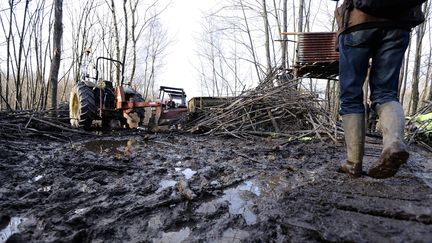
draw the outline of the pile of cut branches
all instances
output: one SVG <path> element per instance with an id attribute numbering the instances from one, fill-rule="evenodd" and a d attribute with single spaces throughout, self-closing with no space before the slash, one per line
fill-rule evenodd
<path id="1" fill-rule="evenodd" d="M 337 135 L 340 131 L 324 109 L 320 106 L 320 100 L 316 94 L 302 90 L 296 89 L 297 82 L 286 83 L 282 86 L 272 87 L 267 87 L 263 89 L 255 89 L 247 92 L 237 97 L 223 108 L 205 112 L 200 116 L 187 124 L 187 131 L 195 133 L 202 133 L 216 135 L 228 135 L 240 138 L 248 138 L 251 136 L 260 136 L 287 137 L 291 139 L 298 139 L 316 135 L 319 139 L 324 133 L 336 141 Z"/>
<path id="2" fill-rule="evenodd" d="M 57 141 L 69 141 L 70 138 L 74 136 L 89 135 L 90 133 L 70 128 L 68 117 L 63 116 L 68 111 L 58 110 L 57 112 L 57 116 L 53 117 L 50 110 L 46 111 L 24 110 L 20 111 L 14 111 L 0 112 L 0 138 L 7 140 L 7 139 L 34 138 L 38 138 L 49 139 Z"/>

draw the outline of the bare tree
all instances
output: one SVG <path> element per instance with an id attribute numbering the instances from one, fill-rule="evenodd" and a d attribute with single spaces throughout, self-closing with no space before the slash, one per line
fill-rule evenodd
<path id="1" fill-rule="evenodd" d="M 400 82 L 402 87 L 400 89 L 400 95 L 399 99 L 402 105 L 404 104 L 405 96 L 408 80 L 408 74 L 410 57 L 412 41 L 410 41 L 410 42 L 407 49 L 407 53 L 405 56 L 405 61 L 402 67 L 403 71 L 403 75 L 401 75 L 400 79 L 399 83 Z"/>
<path id="2" fill-rule="evenodd" d="M 132 62 L 130 74 L 130 80 L 133 81 L 135 77 L 138 56 L 137 54 L 138 42 L 143 35 L 147 29 L 152 29 L 154 23 L 159 21 L 159 15 L 165 11 L 169 5 L 163 6 L 158 10 L 158 1 L 150 2 L 144 9 L 144 6 L 140 6 L 141 0 L 130 0 L 129 5 L 131 20 L 131 24 L 130 33 L 132 45 Z M 167 37 L 162 30 L 163 39 Z M 169 40 L 162 41 L 168 43 L 169 43 Z M 140 10 L 139 14 L 138 14 L 137 10 Z M 145 9 L 145 11 L 141 10 Z"/>
<path id="3" fill-rule="evenodd" d="M 136 66 L 137 60 L 137 43 L 138 39 L 141 35 L 144 28 L 144 26 L 139 29 L 137 34 L 137 20 L 138 16 L 137 15 L 137 11 L 139 0 L 135 0 L 134 2 L 131 0 L 129 2 L 129 6 L 131 13 L 131 30 L 132 50 L 132 55 L 133 53 L 131 72 L 130 78 L 131 82 L 134 79 L 135 75 Z"/>
<path id="4" fill-rule="evenodd" d="M 264 26 L 265 43 L 266 61 L 267 65 L 266 66 L 266 73 L 267 75 L 271 72 L 272 68 L 270 48 L 270 33 L 268 17 L 267 11 L 267 7 L 266 0 L 262 0 L 263 11 L 262 14 Z"/>
<path id="5" fill-rule="evenodd" d="M 239 76 L 239 67 L 238 45 L 235 33 L 238 32 L 237 26 L 233 24 L 226 28 L 221 28 L 218 24 L 217 17 L 213 15 L 210 15 L 205 18 L 206 22 L 202 26 L 202 35 L 198 42 L 201 43 L 196 50 L 198 56 L 200 61 L 200 65 L 197 69 L 200 74 L 201 85 L 203 88 L 203 93 L 212 96 L 235 96 L 240 88 L 244 86 L 243 82 Z M 233 37 L 233 44 L 225 47 L 222 43 L 226 40 L 226 36 Z"/>
<path id="6" fill-rule="evenodd" d="M 49 82 L 51 86 L 51 107 L 54 111 L 54 115 L 56 113 L 57 105 L 58 76 L 59 72 L 61 57 L 61 43 L 63 32 L 62 15 L 63 17 L 63 0 L 55 0 L 54 4 L 55 12 L 54 24 L 53 43 L 53 57 L 51 63 L 49 78 Z"/>
<path id="7" fill-rule="evenodd" d="M 299 8 L 298 13 L 299 11 L 298 23 L 297 32 L 303 32 L 304 24 L 304 8 L 305 10 L 304 4 L 304 0 L 299 0 Z"/>
<path id="8" fill-rule="evenodd" d="M 44 35 L 44 29 L 45 19 L 51 20 L 49 18 L 45 18 L 43 9 L 45 9 L 45 1 L 39 1 L 37 9 L 40 9 L 40 13 L 36 17 L 32 28 L 34 33 L 33 36 L 34 55 L 34 59 L 36 67 L 32 68 L 32 72 L 35 72 L 35 76 L 34 83 L 31 85 L 30 90 L 27 91 L 27 95 L 31 97 L 26 99 L 32 102 L 31 107 L 38 109 L 42 108 L 42 101 L 46 99 L 44 99 L 45 82 L 44 78 L 45 74 L 45 69 L 44 65 L 43 60 L 46 55 L 43 51 L 44 41 L 43 43 Z"/>
<path id="9" fill-rule="evenodd" d="M 9 15 L 5 18 L 1 16 L 0 21 L 6 40 L 6 70 L 5 85 L 1 92 L 5 91 L 4 102 L 8 102 L 6 106 L 13 103 L 15 109 L 23 109 L 32 108 L 35 103 L 33 99 L 38 96 L 32 93 L 36 84 L 35 80 L 37 76 L 34 73 L 33 62 L 38 55 L 33 56 L 33 50 L 40 47 L 33 47 L 32 38 L 37 36 L 37 30 L 44 23 L 40 20 L 44 12 L 43 3 L 40 1 L 14 1 L 12 0 L 8 2 L 10 8 Z M 29 3 L 34 3 L 33 7 Z"/>
<path id="10" fill-rule="evenodd" d="M 412 96 L 411 100 L 412 104 L 410 113 L 412 114 L 416 113 L 419 102 L 419 92 L 420 66 L 422 52 L 422 48 L 423 38 L 425 34 L 427 24 L 424 22 L 417 27 L 416 43 L 416 47 L 413 73 L 412 78 Z M 425 3 L 427 4 L 424 4 L 424 11 L 425 13 L 428 8 L 429 3 Z"/>
<path id="11" fill-rule="evenodd" d="M 428 75 L 426 77 L 426 81 L 429 80 L 429 90 L 427 99 L 428 101 L 432 101 L 432 73 L 430 72 L 431 60 L 431 53 L 432 55 L 431 51 L 429 54 L 428 71 Z M 430 27 L 430 22 L 428 22 L 429 28 L 429 50 L 431 50 L 432 52 L 432 41 Z"/>
<path id="12" fill-rule="evenodd" d="M 123 65 L 126 65 L 126 59 L 128 47 L 128 38 L 128 17 L 127 8 L 126 6 L 127 0 L 123 0 L 123 4 L 124 22 L 124 41 L 123 54 L 122 61 Z"/>
<path id="13" fill-rule="evenodd" d="M 282 48 L 282 68 L 285 69 L 288 67 L 287 62 L 287 41 L 288 43 L 287 35 L 285 34 L 283 35 Z M 281 30 L 285 33 L 287 33 L 288 29 L 288 23 L 287 25 L 288 19 L 288 14 L 287 1 L 289 0 L 283 0 L 283 30 Z"/>
<path id="14" fill-rule="evenodd" d="M 262 79 L 261 76 L 259 69 L 260 69 L 259 64 L 254 46 L 253 38 L 252 37 L 251 32 L 248 21 L 245 8 L 246 8 L 242 0 L 239 0 L 240 5 L 243 17 L 244 24 L 246 28 L 246 32 L 248 37 L 249 43 L 249 50 L 252 56 L 255 69 L 259 82 L 261 82 Z"/>
<path id="15" fill-rule="evenodd" d="M 111 0 L 110 8 L 112 15 L 113 21 L 112 23 L 114 27 L 114 31 L 115 39 L 114 37 L 115 42 L 115 46 L 116 52 L 115 51 L 116 60 L 120 60 L 120 54 L 121 56 L 120 49 L 120 37 L 117 16 L 116 12 L 116 8 L 114 0 Z M 117 66 L 116 77 L 117 82 L 121 81 L 120 80 L 120 73 L 121 71 L 119 66 Z"/>
<path id="16" fill-rule="evenodd" d="M 9 5 L 9 17 L 8 21 L 9 21 L 7 30 L 5 27 L 5 23 L 3 22 L 3 18 L 0 18 L 0 20 L 3 30 L 6 35 L 6 71 L 5 84 L 6 82 L 5 88 L 5 92 L 4 99 L 2 99 L 9 108 L 11 107 L 9 104 L 9 85 L 11 77 L 11 72 L 13 67 L 11 65 L 11 56 L 12 34 L 12 25 L 13 21 L 15 4 L 14 0 L 10 0 L 8 1 Z M 0 91 L 1 93 L 3 90 Z"/>
<path id="17" fill-rule="evenodd" d="M 424 104 L 428 99 L 430 95 L 430 85 L 432 84 L 432 80 L 430 79 L 431 75 L 432 67 L 431 68 L 432 62 L 432 49 L 431 36 L 431 32 L 429 31 L 428 35 L 429 49 L 427 61 L 425 78 L 425 86 L 423 90 L 420 102 L 420 107 L 423 107 Z M 427 25 L 428 23 L 429 30 L 430 28 L 430 24 L 428 21 Z"/>
<path id="18" fill-rule="evenodd" d="M 22 109 L 22 93 L 21 70 L 23 62 L 22 58 L 23 52 L 24 44 L 26 33 L 28 11 L 30 0 L 26 0 L 25 4 L 23 21 L 21 31 L 19 34 L 19 38 L 18 55 L 16 58 L 16 69 L 17 67 L 16 74 L 17 74 L 15 80 L 15 109 Z"/>
<path id="19" fill-rule="evenodd" d="M 167 48 L 170 43 L 166 29 L 164 29 L 160 22 L 160 21 L 157 17 L 151 19 L 151 21 L 147 23 L 147 26 L 143 34 L 146 38 L 145 39 L 145 43 L 143 47 L 143 65 L 144 67 L 141 74 L 142 79 L 141 81 L 135 80 L 136 87 L 141 87 L 140 91 L 144 93 L 143 94 L 144 99 L 154 98 L 153 96 L 156 89 L 156 79 L 159 71 L 163 66 L 163 62 L 164 54 Z"/>
<path id="20" fill-rule="evenodd" d="M 59 23 L 55 21 L 56 0 L 52 4 L 43 0 L 7 0 L 0 13 L 0 45 L 4 45 L 4 52 L 0 54 L 0 108 L 29 109 L 33 108 L 44 109 L 48 106 L 52 106 L 67 97 L 66 92 L 75 81 L 79 80 L 80 67 L 83 62 L 84 50 L 89 47 L 95 50 L 92 56 L 106 56 L 115 58 L 131 64 L 134 71 L 137 63 L 146 51 L 140 50 L 146 46 L 141 44 L 140 40 L 145 34 L 147 30 L 154 28 L 153 21 L 166 7 L 159 8 L 157 0 L 149 1 L 144 16 L 141 11 L 143 0 L 124 0 L 122 5 L 113 0 L 98 0 L 94 1 L 86 0 L 78 0 L 66 5 L 64 11 L 68 16 L 63 25 L 68 29 L 65 48 L 60 58 L 59 52 L 62 48 L 57 40 L 63 41 L 58 33 L 54 33 Z M 166 46 L 167 41 L 160 42 L 158 38 L 152 38 L 156 50 L 150 50 L 152 59 L 148 64 L 153 67 L 152 78 L 159 71 L 162 63 L 163 50 Z M 167 38 L 165 31 L 158 27 L 164 37 Z M 112 75 L 119 76 L 120 69 L 117 73 Z M 56 61 L 62 60 L 62 65 Z M 155 36 L 159 35 L 157 30 Z"/>
<path id="21" fill-rule="evenodd" d="M 101 41 L 97 41 L 105 39 L 103 34 L 96 37 L 95 31 L 96 33 L 97 23 L 101 23 L 96 9 L 102 5 L 94 1 L 79 2 L 79 3 L 80 8 L 76 10 L 72 9 L 69 9 L 69 17 L 64 19 L 71 22 L 65 23 L 70 26 L 71 30 L 69 39 L 70 39 L 69 47 L 71 46 L 70 60 L 69 61 L 71 67 L 69 71 L 73 74 L 67 73 L 68 77 L 72 76 L 73 83 L 79 81 L 80 69 L 81 65 L 83 61 L 84 55 L 84 49 L 94 47 Z M 101 28 L 101 32 L 105 32 L 105 28 Z"/>

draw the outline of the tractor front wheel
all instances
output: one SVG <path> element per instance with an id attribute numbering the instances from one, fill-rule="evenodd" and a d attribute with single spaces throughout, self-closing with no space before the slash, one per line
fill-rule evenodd
<path id="1" fill-rule="evenodd" d="M 92 122 L 96 117 L 97 112 L 97 108 L 95 100 L 95 97 L 91 88 L 83 84 L 78 84 L 73 87 L 70 95 L 69 112 L 70 122 L 72 127 L 77 128 L 84 128 L 85 130 L 89 130 L 92 124 Z"/>

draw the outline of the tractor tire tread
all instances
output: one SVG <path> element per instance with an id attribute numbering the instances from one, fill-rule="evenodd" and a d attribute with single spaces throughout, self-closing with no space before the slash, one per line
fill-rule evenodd
<path id="1" fill-rule="evenodd" d="M 79 112 L 77 111 L 78 118 L 78 122 L 74 121 L 74 122 L 70 121 L 72 126 L 78 128 L 83 128 L 86 130 L 90 129 L 92 122 L 97 116 L 97 107 L 95 102 L 95 98 L 91 88 L 83 84 L 79 84 L 74 87 L 72 92 L 76 92 L 79 104 Z"/>

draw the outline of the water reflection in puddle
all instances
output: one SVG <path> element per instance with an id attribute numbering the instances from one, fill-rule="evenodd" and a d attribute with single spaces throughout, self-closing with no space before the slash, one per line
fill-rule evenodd
<path id="1" fill-rule="evenodd" d="M 74 210 L 74 213 L 77 214 L 81 215 L 89 211 L 91 209 L 88 207 L 84 207 L 86 208 L 82 208 Z"/>
<path id="2" fill-rule="evenodd" d="M 229 206 L 229 213 L 234 214 L 241 214 L 245 220 L 248 225 L 252 225 L 257 223 L 258 217 L 251 209 L 254 204 L 254 197 L 261 196 L 261 191 L 259 187 L 255 185 L 253 181 L 247 181 L 236 187 L 224 190 L 224 194 L 222 197 L 207 203 L 202 204 L 197 210 L 198 213 L 214 213 L 217 209 L 216 205 L 224 202 L 228 202 Z"/>
<path id="3" fill-rule="evenodd" d="M 197 173 L 197 172 L 192 170 L 189 168 L 185 169 L 183 172 L 182 170 L 182 174 L 186 177 L 184 178 L 188 180 L 191 178 L 192 178 L 193 175 Z"/>
<path id="4" fill-rule="evenodd" d="M 246 231 L 235 229 L 230 228 L 225 231 L 224 232 L 222 236 L 221 242 L 239 243 L 246 239 L 250 236 L 248 232 Z"/>
<path id="5" fill-rule="evenodd" d="M 247 181 L 242 185 L 240 186 L 238 190 L 243 191 L 249 191 L 256 195 L 256 196 L 260 196 L 261 195 L 261 191 L 259 187 L 255 185 L 252 181 Z"/>
<path id="6" fill-rule="evenodd" d="M 154 239 L 153 242 L 156 243 L 172 243 L 181 242 L 183 241 L 190 235 L 191 231 L 189 227 L 186 227 L 177 232 L 163 232 L 162 234 L 162 238 L 160 239 Z"/>
<path id="7" fill-rule="evenodd" d="M 30 183 L 38 182 L 40 180 L 45 176 L 42 175 L 38 175 L 34 177 L 33 178 L 28 180 L 27 182 Z"/>
<path id="8" fill-rule="evenodd" d="M 47 186 L 43 187 L 36 190 L 40 192 L 42 191 L 43 192 L 47 192 L 51 191 L 52 187 L 53 186 Z"/>
<path id="9" fill-rule="evenodd" d="M 274 174 L 269 176 L 265 175 L 255 179 L 246 181 L 236 187 L 223 190 L 223 196 L 206 203 L 201 204 L 197 211 L 199 213 L 211 214 L 216 212 L 220 205 L 228 202 L 229 213 L 242 215 L 248 225 L 256 224 L 259 218 L 252 210 L 255 205 L 260 203 L 260 198 L 279 198 L 291 188 L 290 183 L 284 174 Z"/>
<path id="10" fill-rule="evenodd" d="M 187 180 L 191 179 L 197 172 L 197 171 L 192 170 L 189 168 L 187 168 L 182 171 L 182 168 L 176 167 L 174 168 L 175 172 L 181 172 L 185 178 Z"/>
<path id="11" fill-rule="evenodd" d="M 419 178 L 422 179 L 425 184 L 429 187 L 432 188 L 432 173 L 422 172 L 424 173 L 419 172 L 414 174 Z"/>
<path id="12" fill-rule="evenodd" d="M 284 193 L 292 187 L 284 175 L 273 175 L 262 179 L 259 184 L 260 184 L 260 190 L 263 196 L 265 197 L 280 198 L 283 193 Z"/>
<path id="13" fill-rule="evenodd" d="M 177 181 L 173 180 L 161 180 L 159 184 L 159 186 L 160 186 L 156 192 L 156 193 L 160 192 L 165 189 L 169 187 L 174 187 L 176 185 Z"/>
<path id="14" fill-rule="evenodd" d="M 33 178 L 34 183 L 35 182 L 36 182 L 43 178 L 43 176 L 41 175 L 39 175 Z"/>
<path id="15" fill-rule="evenodd" d="M 119 153 L 125 153 L 125 155 L 130 155 L 133 146 L 136 142 L 136 140 L 132 138 L 131 138 L 127 140 L 99 140 L 89 141 L 82 144 L 82 145 L 85 149 L 99 154 L 104 153 L 115 155 Z"/>
<path id="16" fill-rule="evenodd" d="M 0 242 L 6 242 L 7 239 L 14 234 L 20 232 L 19 227 L 19 225 L 27 220 L 27 218 L 19 217 L 11 217 L 9 223 L 4 229 L 1 229 L 0 234 Z"/>
<path id="17" fill-rule="evenodd" d="M 248 201 L 244 200 L 237 192 L 232 192 L 228 191 L 225 198 L 230 203 L 229 206 L 229 212 L 232 214 L 241 214 L 245 220 L 247 225 L 252 225 L 256 223 L 257 221 L 257 216 L 250 209 L 250 208 L 253 204 Z"/>

